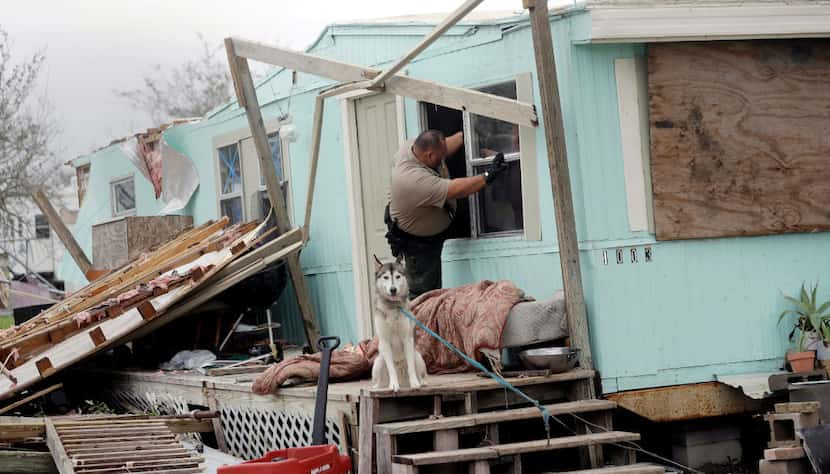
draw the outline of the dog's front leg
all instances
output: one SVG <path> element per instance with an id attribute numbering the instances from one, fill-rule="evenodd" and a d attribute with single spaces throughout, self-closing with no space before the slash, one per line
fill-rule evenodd
<path id="1" fill-rule="evenodd" d="M 411 336 L 404 339 L 404 347 L 410 387 L 416 389 L 421 387 L 421 383 L 416 366 L 416 353 L 414 343 L 414 330 L 410 332 Z"/>
<path id="2" fill-rule="evenodd" d="M 383 361 L 385 362 L 390 383 L 390 388 L 395 392 L 400 391 L 400 384 L 397 371 L 395 366 L 393 354 L 389 345 L 381 340 L 379 347 L 379 354 L 383 357 Z"/>

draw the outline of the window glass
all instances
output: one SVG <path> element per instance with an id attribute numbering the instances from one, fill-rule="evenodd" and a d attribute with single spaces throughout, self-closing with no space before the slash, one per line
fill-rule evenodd
<path id="1" fill-rule="evenodd" d="M 224 195 L 236 193 L 242 191 L 241 165 L 239 152 L 237 144 L 223 147 L 218 150 L 219 157 L 220 177 L 220 195 Z"/>
<path id="2" fill-rule="evenodd" d="M 477 213 L 478 229 L 480 234 L 518 231 L 523 229 L 523 216 L 522 195 L 520 162 L 517 160 L 508 162 L 508 169 L 504 172 L 491 184 L 478 193 L 477 201 L 478 205 Z M 475 167 L 475 174 L 482 174 L 489 165 Z"/>
<path id="3" fill-rule="evenodd" d="M 112 183 L 112 190 L 114 210 L 114 215 L 120 215 L 132 212 L 136 208 L 134 181 L 132 177 L 128 179 Z"/>
<path id="4" fill-rule="evenodd" d="M 279 133 L 275 133 L 268 136 L 268 140 L 271 151 L 271 156 L 279 181 L 283 182 L 285 179 L 284 175 L 283 160 L 281 144 Z M 264 171 L 260 171 L 260 185 L 265 187 L 265 175 Z"/>
<path id="5" fill-rule="evenodd" d="M 220 210 L 222 215 L 229 217 L 229 223 L 232 224 L 238 223 L 243 221 L 242 197 L 232 197 L 220 201 Z"/>
<path id="6" fill-rule="evenodd" d="M 37 239 L 45 239 L 50 237 L 50 227 L 45 215 L 40 214 L 35 216 L 35 235 Z"/>
<path id="7" fill-rule="evenodd" d="M 474 145 L 472 157 L 474 159 L 493 156 L 500 151 L 506 155 L 519 153 L 519 129 L 518 125 L 486 117 L 471 114 L 470 118 L 472 138 Z M 479 89 L 480 91 L 516 100 L 516 82 L 508 82 Z"/>

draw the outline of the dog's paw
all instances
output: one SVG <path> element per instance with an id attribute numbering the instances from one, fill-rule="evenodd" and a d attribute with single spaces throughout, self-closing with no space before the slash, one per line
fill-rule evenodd
<path id="1" fill-rule="evenodd" d="M 400 385 L 397 383 L 392 383 L 389 388 L 394 392 L 399 392 L 400 390 Z"/>
<path id="2" fill-rule="evenodd" d="M 412 378 L 411 380 L 410 378 L 410 388 L 417 389 L 421 388 L 422 387 L 422 383 L 416 378 Z"/>

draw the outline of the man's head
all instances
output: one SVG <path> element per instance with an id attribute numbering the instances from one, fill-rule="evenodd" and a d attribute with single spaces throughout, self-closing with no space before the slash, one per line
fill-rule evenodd
<path id="1" fill-rule="evenodd" d="M 437 168 L 446 157 L 448 152 L 445 138 L 443 133 L 437 130 L 430 129 L 423 132 L 415 139 L 413 146 L 413 151 L 416 157 L 423 163 L 432 168 Z"/>

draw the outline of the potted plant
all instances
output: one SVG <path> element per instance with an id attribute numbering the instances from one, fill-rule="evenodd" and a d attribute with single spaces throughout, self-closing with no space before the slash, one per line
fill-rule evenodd
<path id="1" fill-rule="evenodd" d="M 818 306 L 816 298 L 818 284 L 814 285 L 808 293 L 803 283 L 798 298 L 785 295 L 786 299 L 792 304 L 792 308 L 783 311 L 779 317 L 779 324 L 788 316 L 796 316 L 792 331 L 789 334 L 789 342 L 795 342 L 797 337 L 796 351 L 788 351 L 787 358 L 794 372 L 806 372 L 814 369 L 817 350 L 825 349 L 824 345 L 825 340 L 830 341 L 830 310 L 830 300 Z"/>

